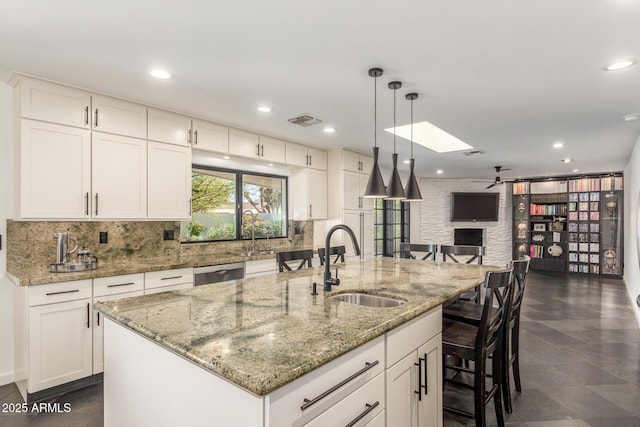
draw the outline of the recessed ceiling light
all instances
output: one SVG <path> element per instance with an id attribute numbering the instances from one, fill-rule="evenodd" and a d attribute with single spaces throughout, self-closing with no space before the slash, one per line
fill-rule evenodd
<path id="1" fill-rule="evenodd" d="M 230 157 L 228 156 L 223 156 L 222 158 L 226 160 L 230 159 Z"/>
<path id="2" fill-rule="evenodd" d="M 567 163 L 571 162 L 574 160 L 570 158 L 564 158 L 566 159 L 562 159 L 561 161 Z"/>
<path id="3" fill-rule="evenodd" d="M 262 105 L 264 106 L 258 106 L 257 110 L 261 112 L 268 113 L 273 111 L 271 107 Z"/>
<path id="4" fill-rule="evenodd" d="M 574 173 L 579 172 L 579 169 L 573 169 L 572 172 Z"/>
<path id="5" fill-rule="evenodd" d="M 428 148 L 439 153 L 443 153 L 455 151 L 468 150 L 475 148 L 427 121 L 413 123 L 413 142 Z M 385 129 L 385 131 L 411 141 L 411 133 L 412 124 Z"/>
<path id="6" fill-rule="evenodd" d="M 326 133 L 335 133 L 336 131 L 336 129 L 332 127 L 326 127 L 322 130 Z"/>
<path id="7" fill-rule="evenodd" d="M 410 160 L 406 159 L 408 160 L 404 160 L 403 163 L 405 164 L 409 164 L 410 162 Z"/>
<path id="8" fill-rule="evenodd" d="M 443 174 L 443 170 L 439 169 L 435 172 L 438 174 Z"/>
<path id="9" fill-rule="evenodd" d="M 150 74 L 154 77 L 160 79 L 168 79 L 172 78 L 172 76 L 168 71 L 160 69 L 154 69 L 150 71 Z"/>
<path id="10" fill-rule="evenodd" d="M 608 71 L 615 71 L 624 69 L 634 65 L 638 62 L 636 58 L 626 58 L 621 60 L 620 60 L 607 64 L 603 65 L 603 70 Z"/>
<path id="11" fill-rule="evenodd" d="M 564 143 L 562 142 L 556 142 L 553 144 L 553 148 L 555 149 L 559 149 L 563 147 L 564 145 Z"/>
<path id="12" fill-rule="evenodd" d="M 640 119 L 640 114 L 628 114 L 630 115 L 625 115 L 623 118 L 623 120 L 627 122 L 631 122 L 636 121 Z"/>

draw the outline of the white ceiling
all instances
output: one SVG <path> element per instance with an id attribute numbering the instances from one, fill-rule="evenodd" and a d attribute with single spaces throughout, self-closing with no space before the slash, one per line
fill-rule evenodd
<path id="1" fill-rule="evenodd" d="M 181 1 L 151 0 L 112 0 L 105 2 L 70 0 L 2 0 L 0 19 L 0 79 L 6 80 L 13 70 L 149 104 L 276 137 L 327 148 L 343 146 L 369 154 L 373 143 L 373 80 L 366 72 L 374 65 L 385 69 L 378 81 L 378 142 L 383 166 L 389 167 L 393 143 L 391 135 L 381 129 L 393 127 L 393 93 L 386 84 L 393 79 L 404 82 L 397 94 L 397 125 L 410 123 L 409 102 L 403 96 L 413 90 L 421 95 L 414 103 L 414 121 L 428 120 L 483 152 L 472 158 L 458 153 L 439 154 L 415 145 L 417 175 L 434 178 L 437 167 L 446 172 L 438 177 L 494 178 L 494 165 L 512 168 L 502 178 L 568 174 L 576 167 L 580 173 L 622 171 L 640 132 L 640 122 L 627 123 L 621 119 L 625 114 L 640 113 L 640 65 L 616 72 L 603 72 L 601 66 L 618 58 L 640 57 L 640 0 L 425 0 L 368 1 L 360 0 Z M 305 129 L 288 123 L 286 119 L 307 112 L 326 122 Z M 164 67 L 176 77 L 165 82 L 151 78 L 147 72 L 154 67 Z M 408 169 L 401 161 L 409 157 L 409 141 L 397 138 L 401 169 Z M 270 104 L 275 110 L 269 114 L 256 112 L 258 104 Z M 322 133 L 324 123 L 337 127 L 333 136 Z M 559 139 L 567 145 L 559 151 L 550 146 Z M 572 164 L 561 163 L 563 157 L 576 159 Z"/>

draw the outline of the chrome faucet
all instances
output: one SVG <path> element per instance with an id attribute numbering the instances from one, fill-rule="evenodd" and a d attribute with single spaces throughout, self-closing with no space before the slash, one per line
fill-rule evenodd
<path id="1" fill-rule="evenodd" d="M 257 214 L 255 214 L 250 210 L 248 209 L 244 211 L 242 215 L 244 216 L 244 214 L 248 213 L 251 217 L 251 226 L 252 224 L 251 234 L 252 238 L 250 246 L 249 255 L 253 255 L 254 254 L 256 249 L 255 242 L 255 223 L 257 218 Z"/>
<path id="2" fill-rule="evenodd" d="M 330 270 L 330 243 L 332 234 L 336 231 L 340 229 L 344 230 L 351 238 L 354 249 L 356 255 L 360 255 L 360 249 L 355 234 L 351 228 L 343 224 L 339 224 L 334 226 L 328 231 L 325 242 L 325 267 L 323 285 L 323 290 L 326 292 L 330 292 L 332 286 L 337 286 L 341 283 L 337 276 L 337 270 L 336 273 L 336 277 L 332 278 Z"/>

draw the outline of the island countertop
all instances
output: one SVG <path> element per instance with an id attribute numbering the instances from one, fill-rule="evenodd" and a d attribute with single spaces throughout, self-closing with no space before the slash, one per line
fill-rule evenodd
<path id="1" fill-rule="evenodd" d="M 321 286 L 323 271 L 321 267 L 197 287 L 187 290 L 175 291 L 96 304 L 95 308 L 112 320 L 142 335 L 173 352 L 259 396 L 263 396 L 351 350 L 420 315 L 482 282 L 485 272 L 498 267 L 375 257 L 361 262 L 351 260 L 337 267 L 341 284 L 330 293 L 324 293 Z M 392 308 L 376 308 L 328 300 L 327 296 L 350 291 L 355 291 L 393 297 L 407 301 L 404 305 Z M 318 282 L 318 296 L 311 296 L 312 282 Z"/>

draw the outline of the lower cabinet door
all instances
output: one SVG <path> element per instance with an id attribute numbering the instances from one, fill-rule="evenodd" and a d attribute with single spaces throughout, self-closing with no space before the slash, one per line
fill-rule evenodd
<path id="1" fill-rule="evenodd" d="M 95 310 L 93 314 L 93 375 L 103 372 L 104 368 L 104 316 L 99 311 Z M 94 298 L 92 303 L 111 301 L 119 299 L 140 296 L 144 295 L 144 291 L 137 291 L 135 292 L 131 292 Z"/>
<path id="2" fill-rule="evenodd" d="M 75 301 L 31 307 L 29 311 L 29 321 L 30 325 L 29 338 L 29 376 L 27 390 L 32 393 L 92 375 L 92 340 L 91 317 L 92 312 L 91 299 L 83 299 Z"/>
<path id="3" fill-rule="evenodd" d="M 386 370 L 386 411 L 387 425 L 397 427 L 414 427 L 418 426 L 417 406 L 418 402 L 418 396 L 415 391 L 418 391 L 418 357 L 415 350 Z"/>
<path id="4" fill-rule="evenodd" d="M 440 427 L 443 425 L 442 402 L 442 359 L 441 355 L 442 339 L 442 335 L 438 334 L 427 342 L 418 348 L 418 357 L 426 360 L 421 367 L 421 384 L 427 386 L 422 391 L 421 400 L 418 401 L 418 425 L 422 427 Z"/>

